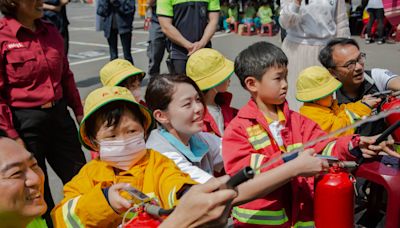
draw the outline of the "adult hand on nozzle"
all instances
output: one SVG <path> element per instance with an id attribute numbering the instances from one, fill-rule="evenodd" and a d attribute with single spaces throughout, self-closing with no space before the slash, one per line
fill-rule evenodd
<path id="1" fill-rule="evenodd" d="M 298 157 L 291 161 L 294 167 L 294 169 L 298 172 L 296 176 L 302 176 L 307 177 L 314 176 L 320 173 L 321 172 L 326 171 L 329 169 L 329 165 L 327 161 L 316 157 L 317 153 L 312 149 L 306 149 L 305 151 L 299 152 Z"/>
<path id="2" fill-rule="evenodd" d="M 363 103 L 367 104 L 370 108 L 374 108 L 381 102 L 381 98 L 377 97 L 375 97 L 369 94 L 370 95 L 367 95 L 363 96 L 362 101 Z"/>
<path id="3" fill-rule="evenodd" d="M 108 194 L 108 198 L 110 205 L 113 209 L 113 210 L 119 214 L 121 214 L 128 210 L 132 205 L 131 202 L 120 195 L 120 191 L 125 190 L 131 189 L 131 185 L 127 183 L 119 183 L 112 185 L 109 189 Z"/>
<path id="4" fill-rule="evenodd" d="M 223 214 L 227 207 L 231 208 L 230 202 L 237 196 L 237 192 L 232 189 L 221 189 L 220 187 L 225 185 L 225 183 L 229 180 L 229 176 L 224 176 L 219 178 L 213 178 L 206 183 L 193 186 L 190 190 L 183 195 L 173 213 L 159 226 L 160 228 L 173 227 L 199 227 L 203 226 L 212 227 L 220 227 L 226 224 L 229 214 Z"/>
<path id="5" fill-rule="evenodd" d="M 294 3 L 298 6 L 300 6 L 302 1 L 303 0 L 294 0 Z"/>
<path id="6" fill-rule="evenodd" d="M 392 145 L 393 147 L 394 142 L 393 140 L 389 140 L 383 141 L 378 145 L 373 145 L 378 137 L 380 136 L 378 135 L 369 137 L 363 136 L 360 137 L 359 147 L 362 152 L 362 156 L 365 158 L 371 158 L 378 155 L 381 152 L 397 158 L 400 158 L 400 154 L 392 150 Z"/>

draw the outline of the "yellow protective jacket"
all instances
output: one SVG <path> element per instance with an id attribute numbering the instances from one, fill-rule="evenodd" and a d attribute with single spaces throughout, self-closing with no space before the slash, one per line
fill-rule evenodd
<path id="1" fill-rule="evenodd" d="M 167 209 L 172 207 L 177 204 L 176 194 L 184 184 L 192 185 L 197 183 L 179 169 L 174 162 L 154 150 L 148 149 L 146 156 L 130 169 L 116 174 L 113 168 L 103 161 L 99 160 L 93 160 L 85 165 L 75 177 L 64 186 L 64 199 L 52 210 L 52 217 L 55 227 L 117 227 L 122 222 L 122 215 L 117 214 L 110 206 L 103 193 L 102 189 L 117 183 L 129 183 L 142 192 L 156 197 L 162 207 Z"/>
<path id="2" fill-rule="evenodd" d="M 355 120 L 359 119 L 364 116 L 371 114 L 371 108 L 366 105 L 360 101 L 355 102 L 346 104 L 338 105 L 337 100 L 334 100 L 333 105 L 329 108 L 313 103 L 305 103 L 300 109 L 300 113 L 305 116 L 314 121 L 319 125 L 321 129 L 328 133 L 334 131 L 352 124 Z M 354 129 L 350 129 L 336 136 L 341 136 L 354 134 Z"/>

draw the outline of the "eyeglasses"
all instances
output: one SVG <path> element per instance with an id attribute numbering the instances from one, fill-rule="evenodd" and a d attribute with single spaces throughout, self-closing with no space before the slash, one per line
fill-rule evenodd
<path id="1" fill-rule="evenodd" d="M 342 66 L 334 66 L 337 67 L 344 67 L 351 71 L 353 71 L 355 68 L 357 63 L 364 64 L 366 60 L 366 54 L 364 53 L 360 53 L 360 54 L 357 58 L 356 60 L 351 60 L 346 64 Z"/>

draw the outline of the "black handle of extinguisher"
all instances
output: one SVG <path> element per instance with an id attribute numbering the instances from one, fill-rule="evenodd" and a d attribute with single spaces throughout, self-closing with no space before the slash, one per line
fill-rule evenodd
<path id="1" fill-rule="evenodd" d="M 228 188 L 233 188 L 246 181 L 253 178 L 255 174 L 253 169 L 251 167 L 247 166 L 230 178 L 226 184 Z"/>
<path id="2" fill-rule="evenodd" d="M 399 120 L 394 124 L 392 125 L 388 128 L 378 137 L 373 145 L 377 145 L 381 143 L 383 141 L 392 133 L 399 127 L 400 127 L 400 120 Z M 363 157 L 361 157 L 357 162 L 358 166 L 359 165 L 364 162 L 365 158 Z"/>
<path id="3" fill-rule="evenodd" d="M 305 4 L 308 5 L 309 4 L 309 0 L 305 0 Z"/>

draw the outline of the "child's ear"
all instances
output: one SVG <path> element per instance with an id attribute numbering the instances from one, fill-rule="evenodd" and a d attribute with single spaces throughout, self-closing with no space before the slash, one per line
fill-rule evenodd
<path id="1" fill-rule="evenodd" d="M 162 111 L 158 109 L 153 111 L 153 116 L 157 122 L 158 122 L 163 125 L 165 125 L 169 124 L 170 121 L 166 113 L 167 112 Z"/>
<path id="2" fill-rule="evenodd" d="M 247 77 L 244 81 L 246 89 L 250 91 L 251 92 L 257 92 L 257 86 L 256 88 L 257 80 L 255 77 L 250 76 L 248 77 Z"/>

